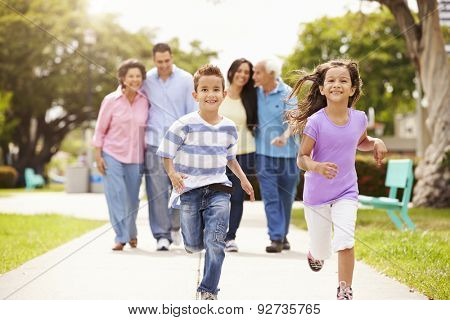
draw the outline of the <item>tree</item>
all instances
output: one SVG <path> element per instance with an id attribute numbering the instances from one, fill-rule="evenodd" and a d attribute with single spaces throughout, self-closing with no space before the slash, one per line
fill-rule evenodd
<path id="1" fill-rule="evenodd" d="M 0 146 L 6 156 L 8 142 L 12 142 L 18 147 L 19 153 L 13 165 L 21 174 L 26 167 L 33 167 L 38 173 L 43 173 L 45 165 L 59 149 L 65 136 L 73 129 L 87 124 L 97 117 L 99 106 L 103 97 L 117 87 L 116 70 L 119 63 L 129 58 L 138 58 L 148 66 L 152 66 L 151 51 L 154 33 L 148 30 L 131 33 L 121 27 L 112 15 L 89 17 L 86 11 L 84 0 L 17 0 L 0 4 L 0 91 L 12 92 L 11 106 L 6 114 L 6 123 L 17 122 L 9 141 L 0 140 Z M 85 38 L 86 30 L 93 30 L 96 35 L 96 43 L 89 45 Z M 205 52 L 210 55 L 216 53 L 201 49 L 199 44 L 198 51 L 191 56 L 203 58 Z M 178 55 L 189 55 L 179 49 Z M 192 65 L 196 65 L 197 61 L 193 61 Z"/>
<path id="2" fill-rule="evenodd" d="M 420 78 L 421 83 L 428 105 L 426 124 L 430 134 L 431 142 L 426 149 L 425 153 L 416 170 L 415 175 L 418 180 L 414 193 L 413 201 L 416 206 L 445 207 L 450 206 L 450 169 L 449 165 L 450 147 L 449 122 L 450 118 L 449 67 L 447 54 L 445 48 L 443 34 L 439 24 L 438 5 L 437 0 L 417 0 L 418 12 L 417 16 L 411 11 L 406 0 L 370 0 L 376 1 L 390 9 L 406 40 L 408 54 Z"/>
<path id="3" fill-rule="evenodd" d="M 170 39 L 169 44 L 171 47 L 175 62 L 177 66 L 193 74 L 200 66 L 205 64 L 209 62 L 212 58 L 217 58 L 218 55 L 216 51 L 201 48 L 201 42 L 197 40 L 192 41 L 190 44 L 190 51 L 186 52 L 182 51 L 179 46 L 179 38 L 175 38 L 171 40 Z"/>
<path id="4" fill-rule="evenodd" d="M 348 57 L 358 61 L 362 79 L 364 83 L 363 88 L 364 95 L 358 103 L 358 108 L 366 111 L 370 106 L 376 110 L 376 120 L 386 124 L 385 132 L 393 134 L 394 114 L 399 113 L 412 112 L 415 107 L 415 101 L 412 95 L 415 88 L 413 81 L 414 75 L 414 68 L 404 53 L 406 49 L 405 42 L 393 36 L 400 33 L 399 28 L 392 19 L 388 9 L 366 15 L 359 12 L 350 12 L 340 17 L 324 17 L 303 25 L 298 37 L 298 43 L 293 53 L 286 58 L 283 69 L 285 78 L 289 81 L 291 70 L 302 69 L 312 70 L 316 65 L 334 58 Z"/>

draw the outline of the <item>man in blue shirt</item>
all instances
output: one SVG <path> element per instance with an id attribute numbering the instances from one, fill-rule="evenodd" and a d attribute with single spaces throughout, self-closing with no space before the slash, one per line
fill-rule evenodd
<path id="1" fill-rule="evenodd" d="M 162 161 L 156 152 L 167 130 L 174 121 L 185 115 L 198 109 L 197 105 L 192 96 L 193 89 L 193 79 L 192 75 L 173 64 L 171 48 L 166 43 L 158 43 L 153 48 L 153 60 L 156 67 L 147 72 L 147 76 L 142 88 L 149 100 L 150 106 L 145 141 L 146 139 L 145 171 L 146 187 L 149 209 L 149 220 L 152 233 L 157 242 L 157 251 L 163 251 L 168 250 L 171 243 L 179 244 L 180 240 L 179 230 L 180 226 L 180 219 L 178 210 L 168 208 L 168 202 L 171 189 L 171 183 L 164 169 Z"/>
<path id="2" fill-rule="evenodd" d="M 259 125 L 256 131 L 256 165 L 261 194 L 264 203 L 268 226 L 268 231 L 271 242 L 266 248 L 266 252 L 275 253 L 290 249 L 290 245 L 286 237 L 289 229 L 292 205 L 295 198 L 300 173 L 296 163 L 298 148 L 298 139 L 290 135 L 291 131 L 285 121 L 285 111 L 294 108 L 297 102 L 294 98 L 288 104 L 285 100 L 289 95 L 292 89 L 280 79 L 281 68 L 277 62 L 272 60 L 263 60 L 255 65 L 253 78 L 257 87 Z"/>

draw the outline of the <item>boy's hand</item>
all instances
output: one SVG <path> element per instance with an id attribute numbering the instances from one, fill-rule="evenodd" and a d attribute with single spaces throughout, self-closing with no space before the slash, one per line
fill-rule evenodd
<path id="1" fill-rule="evenodd" d="M 332 179 L 335 178 L 338 172 L 338 167 L 335 163 L 327 162 L 319 162 L 316 167 L 315 170 L 317 172 L 322 175 L 328 179 Z"/>
<path id="2" fill-rule="evenodd" d="M 245 180 L 241 182 L 241 186 L 244 191 L 250 196 L 250 201 L 255 201 L 254 192 L 253 188 L 251 184 L 248 179 L 245 179 Z"/>
<path id="3" fill-rule="evenodd" d="M 171 174 L 169 174 L 169 177 L 173 186 L 178 193 L 180 193 L 182 192 L 184 188 L 184 184 L 183 180 L 187 178 L 187 176 L 181 173 L 175 172 Z"/>
<path id="4" fill-rule="evenodd" d="M 382 163 L 382 161 L 385 157 L 387 153 L 387 149 L 384 143 L 381 139 L 377 139 L 374 143 L 373 155 L 376 162 L 379 167 Z"/>

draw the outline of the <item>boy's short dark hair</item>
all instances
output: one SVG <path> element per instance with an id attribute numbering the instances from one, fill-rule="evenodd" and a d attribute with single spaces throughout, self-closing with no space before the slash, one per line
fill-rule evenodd
<path id="1" fill-rule="evenodd" d="M 168 51 L 171 55 L 172 53 L 171 49 L 169 45 L 165 43 L 157 43 L 153 48 L 152 50 L 153 58 L 157 52 L 162 53 L 163 53 Z"/>
<path id="2" fill-rule="evenodd" d="M 199 81 L 202 76 L 215 76 L 219 77 L 222 81 L 222 90 L 224 90 L 225 86 L 225 81 L 223 76 L 219 68 L 210 64 L 207 64 L 202 66 L 195 72 L 194 77 L 194 89 L 196 93 L 197 91 Z"/>

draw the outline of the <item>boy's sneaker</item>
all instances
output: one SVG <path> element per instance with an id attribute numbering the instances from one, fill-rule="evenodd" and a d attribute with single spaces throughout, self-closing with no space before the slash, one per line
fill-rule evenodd
<path id="1" fill-rule="evenodd" d="M 287 239 L 286 236 L 283 241 L 283 246 L 282 250 L 290 250 L 291 248 L 290 244 Z"/>
<path id="2" fill-rule="evenodd" d="M 266 252 L 269 253 L 280 253 L 282 251 L 283 247 L 283 242 L 281 241 L 274 240 L 270 242 L 272 244 L 266 247 Z"/>
<path id="3" fill-rule="evenodd" d="M 201 300 L 217 300 L 217 295 L 213 294 L 209 292 L 203 292 L 202 290 L 201 295 Z"/>
<path id="4" fill-rule="evenodd" d="M 157 251 L 168 251 L 169 249 L 170 243 L 168 239 L 164 238 L 160 238 L 157 242 Z"/>
<path id="5" fill-rule="evenodd" d="M 225 251 L 228 252 L 238 252 L 238 248 L 237 244 L 235 240 L 230 240 L 226 242 Z"/>
<path id="6" fill-rule="evenodd" d="M 313 258 L 310 252 L 308 252 L 307 257 L 308 262 L 309 266 L 310 267 L 312 271 L 317 272 L 321 270 L 324 264 L 324 260 L 317 260 Z"/>
<path id="7" fill-rule="evenodd" d="M 345 281 L 340 281 L 339 286 L 337 289 L 337 300 L 352 300 L 353 298 L 353 292 L 351 287 L 347 285 Z"/>

